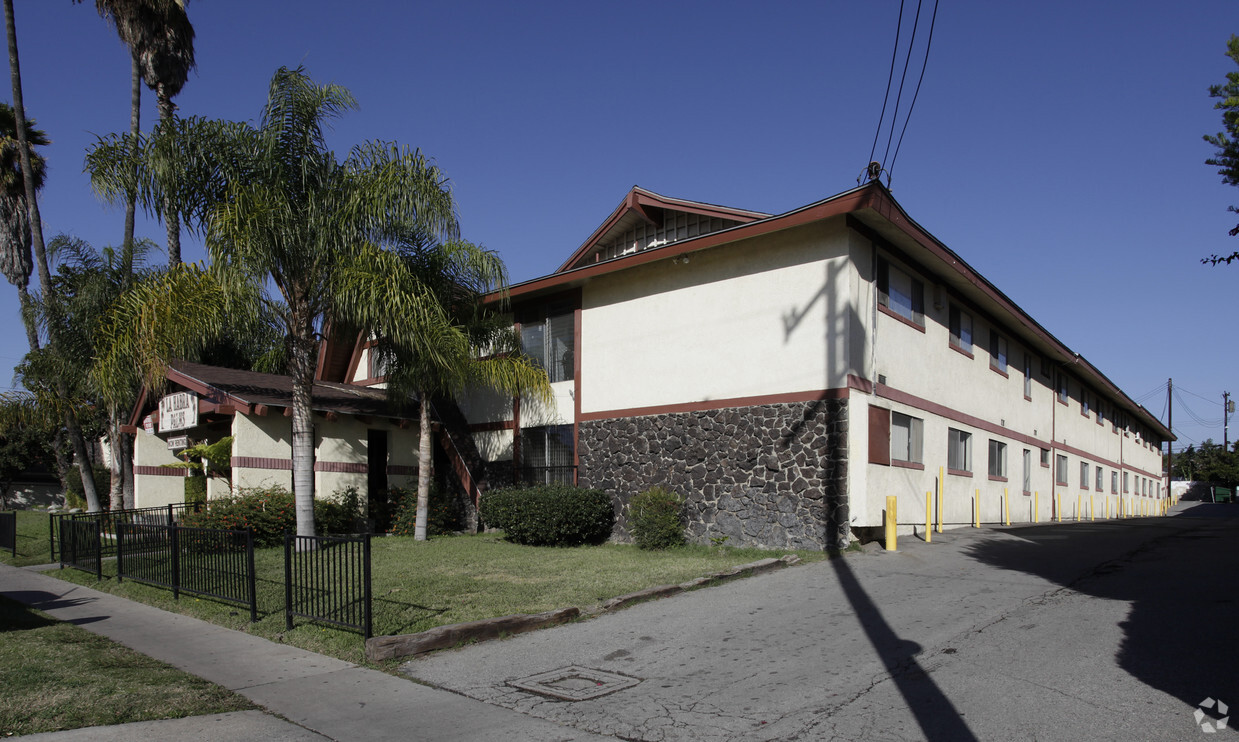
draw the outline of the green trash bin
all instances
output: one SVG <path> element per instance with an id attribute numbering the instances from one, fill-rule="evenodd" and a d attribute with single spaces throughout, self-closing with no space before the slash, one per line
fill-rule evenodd
<path id="1" fill-rule="evenodd" d="M 1214 502 L 1221 503 L 1229 503 L 1233 502 L 1233 490 L 1227 487 L 1215 486 L 1213 494 L 1214 498 Z"/>

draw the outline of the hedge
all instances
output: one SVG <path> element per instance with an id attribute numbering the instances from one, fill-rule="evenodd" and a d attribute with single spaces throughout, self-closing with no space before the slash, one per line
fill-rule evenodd
<path id="1" fill-rule="evenodd" d="M 551 484 L 520 488 L 507 488 L 484 492 L 480 504 L 480 515 L 485 525 L 503 530 L 507 539 L 519 544 L 550 546 L 571 546 L 602 543 L 610 537 L 615 519 L 610 497 L 602 491 L 561 484 Z"/>

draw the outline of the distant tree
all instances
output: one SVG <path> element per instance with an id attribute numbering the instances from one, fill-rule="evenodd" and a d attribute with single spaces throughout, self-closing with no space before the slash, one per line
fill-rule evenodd
<path id="1" fill-rule="evenodd" d="M 39 344 L 28 287 L 33 265 L 31 252 L 32 236 L 25 183 L 21 165 L 21 145 L 16 131 L 17 121 L 15 110 L 8 104 L 0 103 L 0 270 L 9 282 L 17 288 L 29 345 L 32 350 L 38 349 Z M 44 157 L 31 152 L 31 163 L 36 194 L 42 188 L 46 164 Z M 36 129 L 33 121 L 27 119 L 25 138 L 30 146 L 47 146 L 50 142 L 43 131 Z"/>
<path id="2" fill-rule="evenodd" d="M 1209 96 L 1218 99 L 1214 106 L 1215 110 L 1221 110 L 1224 130 L 1215 135 L 1205 135 L 1204 140 L 1216 148 L 1214 156 L 1206 160 L 1206 164 L 1217 167 L 1224 184 L 1239 186 L 1239 70 L 1226 73 L 1226 83 L 1209 86 Z M 1228 42 L 1226 55 L 1239 66 L 1239 36 L 1232 34 Z M 1222 263 L 1230 264 L 1234 260 L 1239 259 L 1239 250 L 1227 256 L 1213 255 L 1201 261 L 1215 265 Z M 1228 232 L 1232 236 L 1239 235 L 1239 224 Z M 1239 208 L 1233 205 L 1228 207 L 1229 211 L 1239 213 Z"/>
<path id="3" fill-rule="evenodd" d="M 6 508 L 13 483 L 25 472 L 44 470 L 49 472 L 53 470 L 52 452 L 49 444 L 50 434 L 49 430 L 33 427 L 23 427 L 14 430 L 0 438 L 0 509 Z"/>
<path id="4" fill-rule="evenodd" d="M 1219 483 L 1239 483 L 1239 453 L 1229 450 L 1207 438 L 1199 447 L 1190 446 L 1182 452 L 1175 455 L 1174 462 L 1173 477 L 1190 481 L 1199 481 Z"/>

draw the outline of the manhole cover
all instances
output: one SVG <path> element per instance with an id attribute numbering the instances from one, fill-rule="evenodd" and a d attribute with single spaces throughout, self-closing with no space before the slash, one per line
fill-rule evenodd
<path id="1" fill-rule="evenodd" d="M 549 697 L 567 701 L 578 701 L 592 699 L 634 686 L 639 683 L 641 679 L 593 669 L 573 666 L 547 672 L 510 682 L 511 686 L 530 692 Z"/>

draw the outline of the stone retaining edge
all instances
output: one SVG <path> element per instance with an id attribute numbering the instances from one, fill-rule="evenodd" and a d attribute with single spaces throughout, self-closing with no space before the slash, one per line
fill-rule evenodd
<path id="1" fill-rule="evenodd" d="M 799 563 L 801 559 L 793 554 L 778 558 L 768 558 L 737 566 L 680 584 L 658 586 L 610 599 L 596 609 L 585 612 L 576 607 L 568 607 L 537 614 L 519 614 L 442 626 L 414 634 L 374 637 L 366 641 L 365 653 L 368 660 L 377 661 L 419 654 L 450 647 L 469 641 L 478 641 L 496 638 L 502 635 L 513 635 L 567 622 L 582 615 L 592 616 L 616 610 L 640 601 L 670 596 L 687 590 L 742 575 L 752 575 Z"/>

